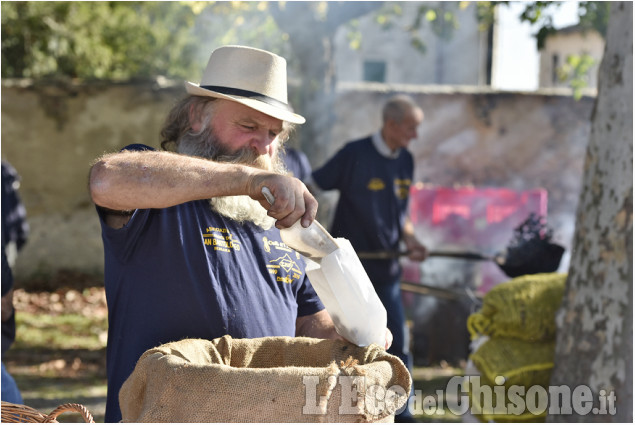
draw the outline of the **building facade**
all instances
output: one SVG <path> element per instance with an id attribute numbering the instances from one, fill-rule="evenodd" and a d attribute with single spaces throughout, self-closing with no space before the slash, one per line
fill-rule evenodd
<path id="1" fill-rule="evenodd" d="M 540 52 L 539 84 L 540 88 L 550 88 L 569 87 L 572 68 L 569 58 L 576 57 L 581 58 L 586 55 L 592 62 L 585 77 L 587 88 L 592 89 L 597 89 L 598 72 L 604 50 L 605 42 L 603 38 L 597 31 L 590 29 L 583 29 L 577 25 L 560 29 L 554 34 L 547 37 L 544 48 Z"/>
<path id="2" fill-rule="evenodd" d="M 374 82 L 392 84 L 433 85 L 486 85 L 490 83 L 491 54 L 491 31 L 480 31 L 475 2 L 399 2 L 402 12 L 399 16 L 389 15 L 394 23 L 385 29 L 377 22 L 375 13 L 362 17 L 354 26 L 341 27 L 336 34 L 336 73 L 339 82 Z M 419 30 L 409 30 L 419 12 L 423 23 Z M 358 34 L 359 44 L 353 49 L 351 39 L 353 32 Z M 413 39 L 421 41 L 425 47 L 421 50 L 413 45 Z M 432 17 L 436 17 L 435 23 L 427 20 Z"/>

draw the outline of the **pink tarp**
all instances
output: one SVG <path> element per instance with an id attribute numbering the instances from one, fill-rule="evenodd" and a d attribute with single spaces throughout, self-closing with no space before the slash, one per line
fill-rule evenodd
<path id="1" fill-rule="evenodd" d="M 441 250 L 471 251 L 492 254 L 502 251 L 513 237 L 514 229 L 521 223 L 525 221 L 532 212 L 547 217 L 547 190 L 540 188 L 522 191 L 517 191 L 506 188 L 487 188 L 465 187 L 453 188 L 419 184 L 412 187 L 410 193 L 410 215 L 417 235 L 430 249 Z M 508 279 L 493 262 L 482 262 L 481 267 L 482 277 L 479 292 L 486 292 L 491 286 Z M 419 265 L 404 261 L 404 281 L 418 281 L 422 278 Z"/>

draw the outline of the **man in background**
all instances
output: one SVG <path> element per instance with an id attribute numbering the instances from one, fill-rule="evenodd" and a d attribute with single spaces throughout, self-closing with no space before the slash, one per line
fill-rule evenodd
<path id="1" fill-rule="evenodd" d="M 2 400 L 18 404 L 23 404 L 22 397 L 14 379 L 5 368 L 4 357 L 6 352 L 14 342 L 16 334 L 15 313 L 13 302 L 13 274 L 11 269 L 15 262 L 18 252 L 26 243 L 29 231 L 25 208 L 21 201 L 18 190 L 20 183 L 19 175 L 13 166 L 6 161 L 2 161 L 1 185 L 2 195 L 1 199 L 2 219 L 2 299 L 1 307 L 2 319 L 1 331 L 2 339 Z"/>
<path id="2" fill-rule="evenodd" d="M 297 178 L 306 184 L 308 178 L 310 177 L 312 170 L 310 163 L 305 153 L 300 150 L 290 146 L 286 146 L 282 155 L 283 160 L 287 169 L 292 176 Z"/>
<path id="3" fill-rule="evenodd" d="M 408 207 L 409 189 L 413 179 L 414 163 L 412 155 L 407 149 L 411 141 L 417 137 L 417 128 L 423 120 L 423 112 L 410 97 L 398 95 L 388 99 L 383 108 L 383 124 L 381 129 L 372 135 L 348 143 L 321 167 L 313 172 L 309 184 L 323 190 L 339 189 L 339 197 L 331 229 L 332 236 L 347 238 L 358 253 L 387 254 L 386 259 L 360 259 L 379 297 L 387 310 L 388 326 L 393 335 L 393 343 L 388 352 L 398 356 L 412 371 L 412 360 L 409 348 L 409 340 L 400 288 L 401 268 L 398 255 L 400 244 L 404 244 L 412 261 L 423 261 L 427 255 L 427 249 L 415 238 L 413 226 L 408 219 Z M 413 420 L 406 408 L 395 420 L 404 422 Z"/>

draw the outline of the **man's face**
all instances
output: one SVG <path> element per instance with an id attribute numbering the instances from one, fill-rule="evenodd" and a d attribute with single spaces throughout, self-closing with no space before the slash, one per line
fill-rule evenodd
<path id="1" fill-rule="evenodd" d="M 417 130 L 423 119 L 423 112 L 419 109 L 411 109 L 401 122 L 391 121 L 387 122 L 387 129 L 389 132 L 388 139 L 392 141 L 391 149 L 407 148 L 411 140 L 417 138 Z"/>
<path id="2" fill-rule="evenodd" d="M 202 157 L 216 161 L 244 164 L 279 173 L 285 173 L 284 163 L 279 156 L 280 135 L 284 129 L 282 121 L 261 113 L 238 103 L 219 99 L 214 101 L 212 117 L 203 130 L 200 120 L 192 120 L 192 129 L 196 134 L 185 135 L 179 142 L 177 150 L 181 153 Z M 209 204 L 216 212 L 239 222 L 249 221 L 264 228 L 270 228 L 276 221 L 268 216 L 266 210 L 256 201 L 247 196 L 212 197 Z"/>
<path id="3" fill-rule="evenodd" d="M 251 165 L 271 171 L 282 171 L 282 163 L 278 156 L 281 143 L 280 136 L 283 130 L 283 122 L 235 102 L 218 99 L 214 101 L 212 117 L 191 117 L 193 134 L 186 135 L 179 141 L 178 152 L 186 154 L 206 158 L 221 162 L 230 162 Z M 204 129 L 201 120 L 206 120 Z"/>
<path id="4" fill-rule="evenodd" d="M 256 154 L 272 157 L 277 153 L 278 139 L 283 130 L 283 122 L 239 103 L 223 100 L 218 100 L 213 117 L 210 124 L 219 139 L 228 151 L 235 152 L 244 149 L 252 149 Z"/>

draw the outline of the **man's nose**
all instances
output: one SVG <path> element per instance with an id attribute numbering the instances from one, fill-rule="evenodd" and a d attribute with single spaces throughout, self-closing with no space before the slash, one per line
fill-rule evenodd
<path id="1" fill-rule="evenodd" d="M 256 151 L 261 155 L 268 154 L 268 148 L 273 142 L 277 136 L 268 134 L 269 132 L 265 133 L 263 132 L 253 136 L 250 142 L 250 147 Z"/>

